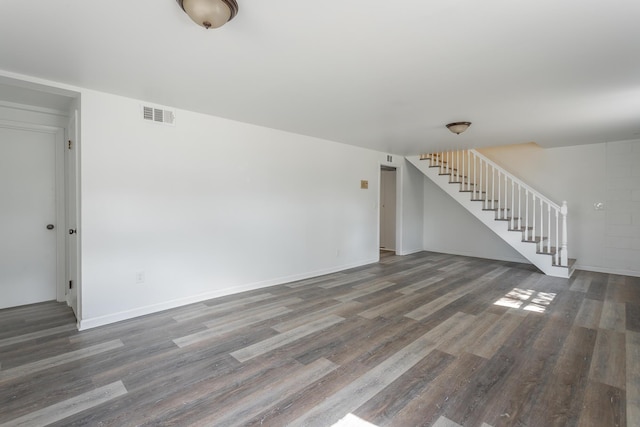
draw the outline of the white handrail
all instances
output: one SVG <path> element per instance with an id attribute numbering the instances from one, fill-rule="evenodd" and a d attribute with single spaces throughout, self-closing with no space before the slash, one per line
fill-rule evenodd
<path id="1" fill-rule="evenodd" d="M 536 194 L 538 198 L 542 199 L 556 209 L 560 210 L 561 206 L 552 201 L 544 196 L 538 191 L 534 189 L 507 171 L 503 168 L 492 161 L 474 149 L 470 149 L 469 152 L 474 154 L 477 157 L 481 159 L 494 168 L 503 172 L 504 173 L 508 174 L 511 180 L 517 183 L 522 187 L 529 190 L 529 192 Z"/>

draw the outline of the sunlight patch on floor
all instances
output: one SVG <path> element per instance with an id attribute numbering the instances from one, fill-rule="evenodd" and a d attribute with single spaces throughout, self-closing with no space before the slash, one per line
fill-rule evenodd
<path id="1" fill-rule="evenodd" d="M 333 425 L 332 427 L 377 427 L 377 426 L 362 419 L 350 413 Z"/>
<path id="2" fill-rule="evenodd" d="M 520 309 L 540 313 L 544 313 L 556 296 L 556 293 L 541 292 L 530 290 L 515 288 L 493 304 L 515 309 Z"/>

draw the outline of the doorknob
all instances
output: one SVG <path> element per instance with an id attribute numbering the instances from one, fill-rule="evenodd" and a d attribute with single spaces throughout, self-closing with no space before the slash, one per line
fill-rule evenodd
<path id="1" fill-rule="evenodd" d="M 54 229 L 54 225 L 53 224 L 49 224 L 46 226 L 47 230 L 52 230 Z"/>
<path id="2" fill-rule="evenodd" d="M 69 229 L 69 234 L 72 235 L 77 233 L 77 230 L 75 229 Z"/>

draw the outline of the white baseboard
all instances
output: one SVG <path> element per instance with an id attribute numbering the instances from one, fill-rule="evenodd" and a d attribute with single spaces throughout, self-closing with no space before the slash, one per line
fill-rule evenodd
<path id="1" fill-rule="evenodd" d="M 604 267 L 598 267 L 588 266 L 576 264 L 575 269 L 578 270 L 601 273 L 610 274 L 621 275 L 635 277 L 640 277 L 640 271 L 635 270 L 619 269 L 610 268 Z"/>
<path id="2" fill-rule="evenodd" d="M 517 263 L 528 264 L 532 264 L 526 258 L 508 257 L 490 257 L 485 254 L 479 254 L 474 252 L 460 251 L 453 252 L 449 250 L 446 250 L 434 248 L 425 248 L 421 251 L 425 251 L 453 255 L 466 256 L 476 258 L 486 259 L 490 260 L 512 262 Z"/>
<path id="3" fill-rule="evenodd" d="M 79 330 L 84 330 L 98 327 L 125 320 L 183 306 L 229 295 L 273 286 L 311 278 L 346 270 L 377 262 L 379 259 L 370 259 L 350 264 L 319 270 L 312 272 L 288 276 L 280 278 L 217 290 L 200 294 L 135 308 L 101 316 L 79 320 L 77 324 Z"/>
<path id="4" fill-rule="evenodd" d="M 410 255 L 424 251 L 424 249 L 422 248 L 418 248 L 414 249 L 409 249 L 400 251 L 396 251 L 396 254 L 402 256 Z"/>

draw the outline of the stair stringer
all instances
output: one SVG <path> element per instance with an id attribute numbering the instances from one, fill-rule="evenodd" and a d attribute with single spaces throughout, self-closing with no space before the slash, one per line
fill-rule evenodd
<path id="1" fill-rule="evenodd" d="M 570 278 L 571 268 L 553 265 L 551 255 L 537 253 L 536 244 L 522 241 L 522 231 L 510 231 L 508 221 L 496 220 L 496 211 L 483 210 L 483 202 L 471 200 L 470 192 L 460 192 L 460 183 L 449 183 L 449 175 L 439 175 L 439 167 L 429 167 L 429 162 L 421 160 L 419 156 L 407 156 L 406 159 L 444 191 L 508 244 L 545 274 L 556 277 Z"/>

